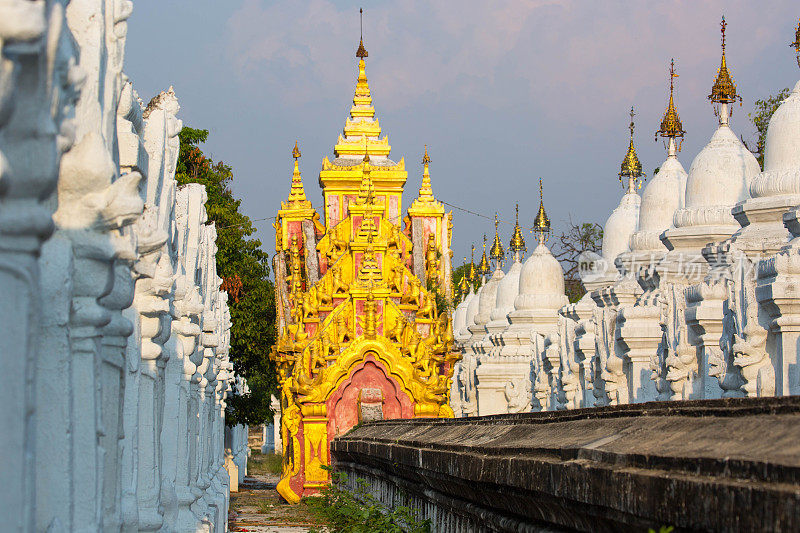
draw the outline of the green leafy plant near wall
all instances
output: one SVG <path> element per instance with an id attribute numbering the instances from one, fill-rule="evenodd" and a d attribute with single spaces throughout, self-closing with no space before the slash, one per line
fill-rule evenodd
<path id="1" fill-rule="evenodd" d="M 305 502 L 320 521 L 326 524 L 325 530 L 312 530 L 312 533 L 320 533 L 324 531 L 331 533 L 431 533 L 429 520 L 420 521 L 412 509 L 402 506 L 387 508 L 369 493 L 367 481 L 358 478 L 356 491 L 351 491 L 345 488 L 349 478 L 345 473 L 331 472 L 332 482 L 319 496 L 304 498 Z"/>

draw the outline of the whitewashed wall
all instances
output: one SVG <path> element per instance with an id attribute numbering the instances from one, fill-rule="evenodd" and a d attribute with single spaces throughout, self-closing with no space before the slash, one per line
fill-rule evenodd
<path id="1" fill-rule="evenodd" d="M 215 267 L 216 229 L 207 222 L 202 185 L 178 187 L 174 177 L 179 145 L 178 102 L 171 88 L 153 98 L 145 108 L 123 71 L 125 39 L 132 2 L 124 0 L 7 0 L 0 3 L 0 290 L 0 357 L 7 376 L 2 392 L 0 451 L 6 466 L 0 470 L 0 512 L 9 531 L 225 531 L 227 524 L 229 474 L 225 468 L 224 409 L 233 369 L 229 361 L 230 315 Z M 236 450 L 242 473 L 246 470 L 246 451 Z"/>

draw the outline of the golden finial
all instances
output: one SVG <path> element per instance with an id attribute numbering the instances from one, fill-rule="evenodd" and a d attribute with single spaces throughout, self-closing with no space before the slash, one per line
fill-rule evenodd
<path id="1" fill-rule="evenodd" d="M 435 200 L 432 190 L 429 167 L 431 160 L 428 155 L 427 149 L 427 145 L 425 145 L 424 155 L 422 160 L 423 168 L 423 174 L 421 186 L 419 190 L 419 195 L 417 200 L 421 202 L 434 202 Z"/>
<path id="2" fill-rule="evenodd" d="M 534 226 L 533 231 L 538 234 L 540 244 L 544 244 L 550 231 L 550 221 L 546 213 L 543 203 L 543 192 L 542 177 L 539 178 L 540 200 L 540 205 L 539 210 L 534 221 Z"/>
<path id="3" fill-rule="evenodd" d="M 295 207 L 310 207 L 310 203 L 305 196 L 303 184 L 298 162 L 301 155 L 297 140 L 292 153 L 294 160 L 294 167 L 289 197 L 288 198 L 289 204 Z"/>
<path id="4" fill-rule="evenodd" d="M 478 266 L 478 273 L 482 276 L 486 276 L 490 271 L 490 266 L 486 254 L 486 236 L 484 233 L 483 238 L 483 254 L 480 262 Z"/>
<path id="5" fill-rule="evenodd" d="M 518 220 L 519 211 L 517 202 L 515 209 L 515 226 L 513 234 L 510 243 L 510 250 L 516 254 L 526 251 L 526 246 Z"/>
<path id="6" fill-rule="evenodd" d="M 461 280 L 459 284 L 459 291 L 460 289 L 462 299 L 468 293 L 469 289 L 468 272 L 466 268 L 466 257 L 464 257 L 465 272 L 463 274 Z"/>
<path id="7" fill-rule="evenodd" d="M 355 56 L 362 60 L 367 57 L 368 57 L 368 53 L 363 44 L 363 8 L 360 8 L 359 12 L 360 14 L 360 43 Z"/>
<path id="8" fill-rule="evenodd" d="M 682 128 L 682 124 L 674 104 L 673 94 L 674 92 L 674 81 L 679 75 L 675 73 L 673 58 L 670 65 L 670 93 L 668 106 L 660 125 L 660 129 L 655 132 L 656 140 L 658 136 L 674 139 L 680 137 L 682 141 L 685 132 Z M 678 150 L 681 150 L 679 145 Z"/>
<path id="9" fill-rule="evenodd" d="M 477 282 L 477 276 L 476 269 L 474 261 L 474 256 L 475 246 L 473 243 L 471 246 L 471 257 L 469 271 L 469 278 L 472 283 Z"/>
<path id="10" fill-rule="evenodd" d="M 800 20 L 799 20 L 795 35 L 795 41 L 788 46 L 795 48 L 796 55 L 796 59 L 799 67 L 800 67 Z"/>
<path id="11" fill-rule="evenodd" d="M 625 185 L 622 179 L 624 177 L 628 178 L 628 192 L 633 192 L 640 179 L 645 176 L 642 170 L 642 166 L 637 156 L 634 144 L 634 131 L 635 127 L 634 118 L 635 114 L 633 106 L 631 107 L 630 116 L 631 120 L 629 125 L 630 135 L 629 147 L 625 157 L 621 165 L 621 170 L 618 175 L 621 184 Z"/>
<path id="12" fill-rule="evenodd" d="M 725 52 L 726 48 L 726 30 L 727 24 L 723 15 L 720 25 L 722 37 L 722 52 L 720 68 L 718 69 L 717 76 L 710 95 L 708 95 L 708 99 L 713 103 L 724 104 L 733 103 L 737 101 L 742 102 L 742 98 L 737 93 L 735 82 L 730 75 L 727 65 Z"/>
<path id="13" fill-rule="evenodd" d="M 497 266 L 499 267 L 503 258 L 504 258 L 505 254 L 502 244 L 499 238 L 499 232 L 498 228 L 499 222 L 497 213 L 495 213 L 495 237 L 492 246 L 490 250 L 490 257 L 495 261 Z"/>

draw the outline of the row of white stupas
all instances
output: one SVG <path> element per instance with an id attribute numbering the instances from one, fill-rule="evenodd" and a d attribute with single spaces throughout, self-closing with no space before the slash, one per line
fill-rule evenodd
<path id="1" fill-rule="evenodd" d="M 0 2 L 0 325 L 0 365 L 7 378 L 0 389 L 0 458 L 0 514 L 3 531 L 223 531 L 227 528 L 228 489 L 224 429 L 225 398 L 233 375 L 229 360 L 230 316 L 215 265 L 216 229 L 207 223 L 203 185 L 177 186 L 174 176 L 179 147 L 178 103 L 172 90 L 160 93 L 145 109 L 122 70 L 130 1 L 121 0 L 7 0 Z M 246 461 L 246 431 L 242 426 L 229 434 L 229 460 Z"/>
<path id="2" fill-rule="evenodd" d="M 643 175 L 633 144 L 633 136 L 619 176 L 628 182 L 627 192 L 605 223 L 601 257 L 582 279 L 587 294 L 577 303 L 567 304 L 562 269 L 545 244 L 544 236 L 549 227 L 542 205 L 533 230 L 539 232 L 541 242 L 523 265 L 519 260 L 519 244 L 511 243 L 516 258 L 506 274 L 499 267 L 475 294 L 472 289 L 453 314 L 456 349 L 462 352 L 451 390 L 451 405 L 458 416 L 576 408 L 661 400 L 702 399 L 800 394 L 800 133 L 800 81 L 773 114 L 767 132 L 763 173 L 757 161 L 729 126 L 730 106 L 740 98 L 726 66 L 724 25 L 722 62 L 710 96 L 720 123 L 710 141 L 694 159 L 687 175 L 678 159 L 678 140 L 684 133 L 673 101 L 671 68 L 669 103 L 658 134 L 666 139 L 669 156 L 639 196 L 636 186 Z M 794 45 L 800 62 L 800 25 Z M 489 271 L 484 252 L 483 271 Z"/>

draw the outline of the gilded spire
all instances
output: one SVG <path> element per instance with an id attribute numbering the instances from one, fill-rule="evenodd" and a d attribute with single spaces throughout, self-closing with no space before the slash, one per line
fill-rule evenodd
<path id="1" fill-rule="evenodd" d="M 305 195 L 301 175 L 299 168 L 298 160 L 301 156 L 297 141 L 292 151 L 292 155 L 294 159 L 294 167 L 293 174 L 288 202 L 290 207 L 310 207 L 311 203 L 307 199 Z"/>
<path id="2" fill-rule="evenodd" d="M 630 116 L 631 120 L 629 125 L 630 135 L 629 147 L 625 157 L 622 162 L 619 177 L 620 183 L 624 183 L 622 179 L 624 177 L 628 178 L 628 192 L 634 192 L 639 179 L 645 176 L 642 170 L 642 166 L 637 156 L 634 144 L 634 131 L 635 127 L 634 120 L 635 113 L 633 107 L 631 107 Z"/>
<path id="3" fill-rule="evenodd" d="M 368 57 L 368 53 L 363 44 L 363 8 L 359 8 L 360 18 L 360 43 L 356 53 L 356 57 L 362 60 L 367 57 Z"/>
<path id="4" fill-rule="evenodd" d="M 718 69 L 717 76 L 710 95 L 708 95 L 708 99 L 713 103 L 724 104 L 733 103 L 738 100 L 741 104 L 742 99 L 737 93 L 735 82 L 730 75 L 727 65 L 725 52 L 726 46 L 726 35 L 725 35 L 727 24 L 723 15 L 720 25 L 721 27 L 722 52 L 720 68 Z"/>
<path id="5" fill-rule="evenodd" d="M 668 105 L 660 126 L 659 130 L 655 132 L 656 138 L 659 136 L 672 139 L 678 138 L 683 138 L 685 132 L 683 129 L 681 121 L 675 106 L 673 97 L 674 91 L 674 79 L 679 76 L 675 73 L 673 58 L 670 65 L 670 93 Z"/>
<path id="6" fill-rule="evenodd" d="M 542 177 L 539 178 L 540 200 L 540 205 L 539 210 L 534 221 L 534 226 L 533 231 L 537 233 L 539 237 L 539 243 L 544 244 L 550 231 L 550 221 L 546 213 L 543 203 L 543 194 Z"/>
<path id="7" fill-rule="evenodd" d="M 477 280 L 477 274 L 475 265 L 474 260 L 474 256 L 475 246 L 476 245 L 472 244 L 471 249 L 471 257 L 468 276 L 471 283 L 475 283 Z"/>
<path id="8" fill-rule="evenodd" d="M 510 250 L 515 253 L 515 260 L 519 259 L 517 253 L 526 251 L 526 246 L 518 220 L 519 211 L 517 203 L 515 209 L 515 226 L 513 234 L 510 243 Z"/>
<path id="9" fill-rule="evenodd" d="M 435 200 L 432 190 L 429 169 L 429 165 L 431 161 L 428 155 L 427 149 L 427 145 L 425 145 L 424 155 L 422 160 L 423 168 L 423 174 L 421 186 L 419 192 L 418 200 L 421 202 L 434 202 Z"/>
<path id="10" fill-rule="evenodd" d="M 789 44 L 789 46 L 795 49 L 797 63 L 800 68 L 800 22 L 799 20 L 795 35 L 795 41 Z"/>
<path id="11" fill-rule="evenodd" d="M 478 266 L 478 273 L 484 278 L 490 271 L 490 266 L 487 258 L 486 251 L 486 236 L 484 233 L 483 238 L 483 252 L 481 260 Z"/>
<path id="12" fill-rule="evenodd" d="M 469 277 L 467 267 L 466 269 L 467 261 L 465 256 L 464 258 L 465 271 L 462 276 L 459 284 L 459 288 L 461 295 L 462 300 L 465 297 L 469 290 L 470 285 L 468 278 Z"/>
<path id="13" fill-rule="evenodd" d="M 495 237 L 492 246 L 490 250 L 490 256 L 495 262 L 498 269 L 505 255 L 505 251 L 499 238 L 499 232 L 498 228 L 499 222 L 497 213 L 495 213 Z"/>

